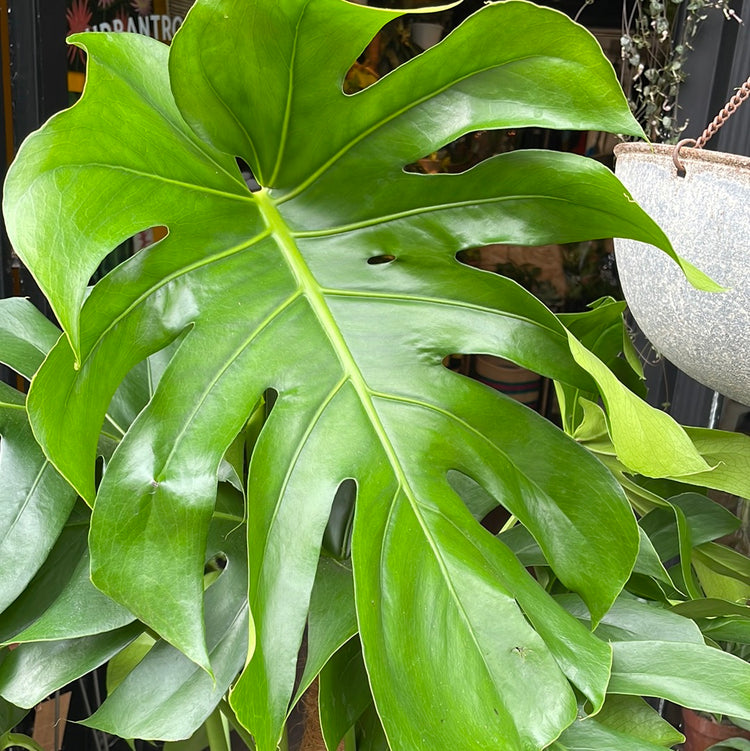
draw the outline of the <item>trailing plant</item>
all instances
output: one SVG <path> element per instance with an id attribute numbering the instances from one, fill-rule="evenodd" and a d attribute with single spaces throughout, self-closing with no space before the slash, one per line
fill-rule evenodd
<path id="1" fill-rule="evenodd" d="M 679 115 L 679 93 L 686 76 L 684 66 L 693 48 L 693 43 L 702 24 L 711 10 L 720 10 L 725 17 L 738 19 L 728 0 L 635 0 L 630 8 L 623 6 L 623 27 L 621 41 L 623 64 L 622 80 L 631 87 L 631 100 L 634 113 L 651 140 L 662 143 L 675 143 L 688 124 Z"/>
<path id="2" fill-rule="evenodd" d="M 624 341 L 621 304 L 604 302 L 586 313 L 557 317 L 513 281 L 459 264 L 457 252 L 486 243 L 547 244 L 622 235 L 650 242 L 673 256 L 696 285 L 716 289 L 701 273 L 674 255 L 667 239 L 605 167 L 575 155 L 538 151 L 504 153 L 459 174 L 418 175 L 404 168 L 470 130 L 538 126 L 642 134 L 595 39 L 560 13 L 518 0 L 487 4 L 440 43 L 353 96 L 342 91 L 346 72 L 380 28 L 403 13 L 331 0 L 197 0 L 170 48 L 146 37 L 92 33 L 71 39 L 88 53 L 88 79 L 83 98 L 25 141 L 6 180 L 4 205 L 9 237 L 51 302 L 63 334 L 23 300 L 3 300 L 0 334 L 1 359 L 32 383 L 27 396 L 4 384 L 0 392 L 1 545 L 0 638 L 5 645 L 0 666 L 1 728 L 55 689 L 110 660 L 110 695 L 85 724 L 128 738 L 160 739 L 225 751 L 228 721 L 252 748 L 274 751 L 300 693 L 319 675 L 321 722 L 329 750 L 345 736 L 358 749 L 663 749 L 679 738 L 637 697 L 647 694 L 750 719 L 750 669 L 745 662 L 706 645 L 692 613 L 669 612 L 676 601 L 720 619 L 723 605 L 705 599 L 690 577 L 695 547 L 693 512 L 647 477 L 749 495 L 746 436 L 684 429 L 639 399 L 639 369 Z M 442 366 L 455 353 L 497 354 L 556 380 L 565 433 L 521 405 Z M 105 256 L 131 235 L 159 225 L 169 234 L 86 287 Z M 673 518 L 682 579 L 662 566 L 658 535 L 643 526 L 653 510 Z M 500 504 L 513 516 L 503 535 L 493 536 L 479 522 Z M 242 180 L 237 159 L 248 165 L 261 188 L 253 193 Z M 745 620 L 747 608 L 733 603 L 732 613 Z M 304 673 L 296 672 L 306 637 Z"/>

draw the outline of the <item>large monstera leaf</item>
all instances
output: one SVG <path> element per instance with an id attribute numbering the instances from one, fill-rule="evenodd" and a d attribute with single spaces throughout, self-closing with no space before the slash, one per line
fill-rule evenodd
<path id="1" fill-rule="evenodd" d="M 344 74 L 381 26 L 401 13 L 333 0 L 198 0 L 170 48 L 132 35 L 86 34 L 73 40 L 89 54 L 88 80 L 82 102 L 53 119 L 23 146 L 6 183 L 5 210 L 12 242 L 47 294 L 65 332 L 31 383 L 28 406 L 34 432 L 54 466 L 94 508 L 89 541 L 93 583 L 209 672 L 202 608 L 204 556 L 221 458 L 256 407 L 273 391 L 273 407 L 253 453 L 247 491 L 251 626 L 249 661 L 232 694 L 232 706 L 263 749 L 274 749 L 287 712 L 323 536 L 337 489 L 348 479 L 357 483 L 352 556 L 358 626 L 376 706 L 393 749 L 484 748 L 535 749 L 550 744 L 577 715 L 576 690 L 599 708 L 610 675 L 611 651 L 548 597 L 505 546 L 481 528 L 447 479 L 449 471 L 465 474 L 511 511 L 533 534 L 559 579 L 583 598 L 595 623 L 608 609 L 632 570 L 639 543 L 633 516 L 614 478 L 587 452 L 529 410 L 442 367 L 445 356 L 462 351 L 497 354 L 589 393 L 597 388 L 572 357 L 566 331 L 551 313 L 515 283 L 458 264 L 458 250 L 490 242 L 537 244 L 613 236 L 633 237 L 669 249 L 666 239 L 606 168 L 574 155 L 525 150 L 498 156 L 460 175 L 417 175 L 404 166 L 472 129 L 538 126 L 641 134 L 594 39 L 560 13 L 515 0 L 489 4 L 436 46 L 354 96 L 342 93 Z M 153 395 L 125 434 L 95 488 L 96 441 L 112 395 L 133 366 L 172 343 L 174 353 Z M 104 256 L 135 232 L 164 225 L 169 235 L 118 267 L 86 294 L 88 279 Z M 247 162 L 262 189 L 250 193 L 234 158 Z"/>

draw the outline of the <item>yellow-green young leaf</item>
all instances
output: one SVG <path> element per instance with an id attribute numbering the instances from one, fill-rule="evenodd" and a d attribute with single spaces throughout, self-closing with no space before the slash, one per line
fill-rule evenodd
<path id="1" fill-rule="evenodd" d="M 708 473 L 700 473 L 691 477 L 679 478 L 684 482 L 701 486 L 703 485 L 734 494 L 744 498 L 750 498 L 750 437 L 741 433 L 690 427 L 684 428 L 697 449 L 710 465 L 715 467 Z"/>
<path id="2" fill-rule="evenodd" d="M 744 603 L 750 599 L 750 585 L 740 579 L 717 572 L 713 566 L 703 561 L 698 550 L 693 557 L 692 564 L 695 570 L 702 588 L 707 597 L 720 599 L 732 602 Z"/>
<path id="3" fill-rule="evenodd" d="M 707 542 L 697 547 L 694 552 L 697 559 L 717 573 L 730 577 L 750 586 L 750 558 L 731 548 L 714 542 Z"/>
<path id="4" fill-rule="evenodd" d="M 572 354 L 578 364 L 590 373 L 596 382 L 607 410 L 610 435 L 619 459 L 630 471 L 650 477 L 679 477 L 711 470 L 711 466 L 707 463 L 695 447 L 683 428 L 665 413 L 652 407 L 637 397 L 619 382 L 612 372 L 594 355 L 582 346 L 572 334 L 567 333 Z"/>
<path id="5" fill-rule="evenodd" d="M 599 405 L 584 398 L 580 398 L 579 403 L 583 412 L 583 417 L 572 436 L 581 443 L 585 443 L 590 450 L 597 450 L 591 448 L 590 443 L 598 445 L 598 439 L 609 440 L 609 435 L 606 415 Z"/>

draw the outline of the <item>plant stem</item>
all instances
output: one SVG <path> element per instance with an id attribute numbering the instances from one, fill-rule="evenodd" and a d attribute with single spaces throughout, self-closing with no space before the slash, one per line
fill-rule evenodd
<path id="1" fill-rule="evenodd" d="M 210 751 L 230 751 L 230 743 L 228 727 L 222 714 L 218 707 L 208 718 L 205 723 L 209 744 Z"/>
<path id="2" fill-rule="evenodd" d="M 504 525 L 500 531 L 500 533 L 507 531 L 513 527 L 517 524 L 518 520 L 514 515 L 511 515 Z"/>
<path id="3" fill-rule="evenodd" d="M 237 718 L 231 706 L 226 699 L 222 699 L 219 706 L 220 710 L 228 720 L 234 730 L 245 744 L 250 751 L 255 751 L 255 744 L 253 738 L 241 724 Z"/>
<path id="4" fill-rule="evenodd" d="M 278 751 L 289 751 L 288 738 L 286 727 L 285 727 L 278 747 Z"/>

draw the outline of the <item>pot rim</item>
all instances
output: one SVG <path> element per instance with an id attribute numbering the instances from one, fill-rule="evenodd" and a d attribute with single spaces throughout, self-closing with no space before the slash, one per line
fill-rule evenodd
<path id="1" fill-rule="evenodd" d="M 750 170 L 750 157 L 741 156 L 736 154 L 700 149 L 683 147 L 680 151 L 679 157 L 682 164 L 697 163 L 703 163 L 721 165 L 744 170 Z M 670 144 L 651 144 L 643 142 L 624 142 L 615 145 L 614 152 L 617 159 L 641 155 L 647 158 L 651 157 L 657 160 L 666 159 L 672 160 L 675 146 Z"/>

